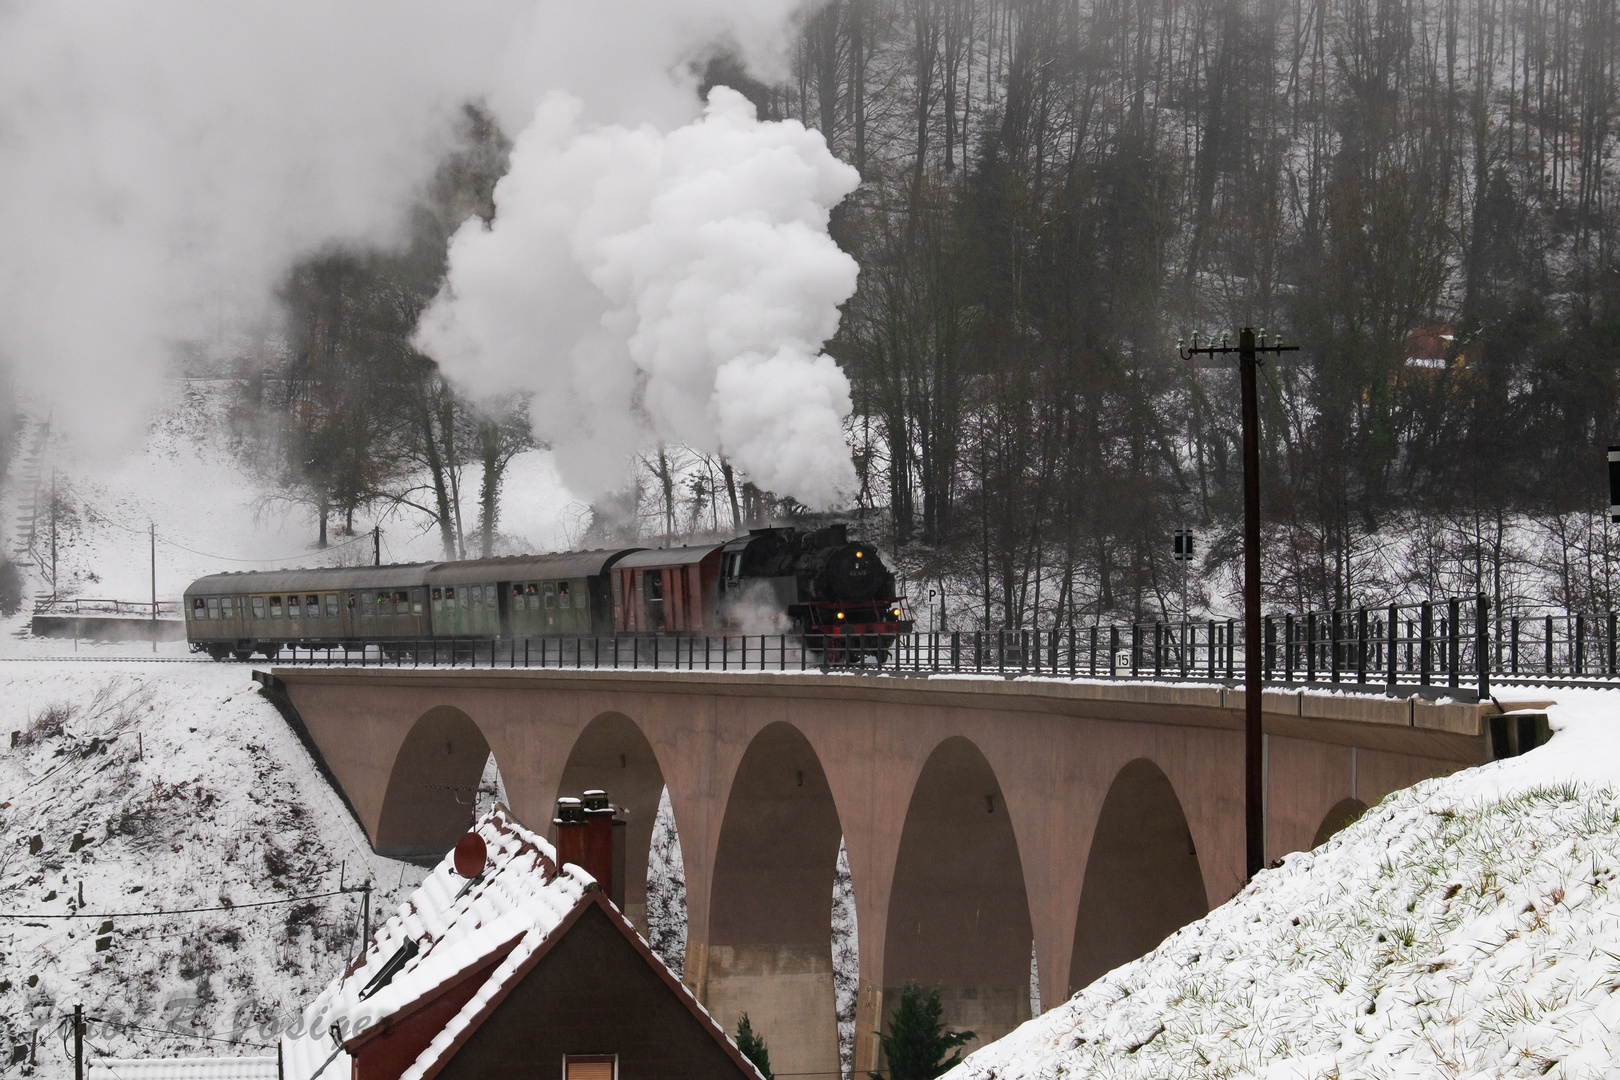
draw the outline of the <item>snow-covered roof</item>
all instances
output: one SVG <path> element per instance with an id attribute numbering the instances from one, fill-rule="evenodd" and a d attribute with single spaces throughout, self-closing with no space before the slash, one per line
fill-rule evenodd
<path id="1" fill-rule="evenodd" d="M 304 1012 L 301 1037 L 283 1036 L 285 1075 L 289 1080 L 310 1080 L 319 1070 L 322 1080 L 336 1080 L 350 1076 L 349 1054 L 338 1050 L 329 1033 L 335 1023 L 347 1045 L 397 1014 L 405 1013 L 503 955 L 501 965 L 404 1076 L 411 1080 L 422 1075 L 468 1026 L 524 958 L 533 953 L 597 884 L 585 871 L 571 864 L 558 871 L 554 849 L 540 836 L 519 825 L 500 805 L 474 827 L 488 848 L 488 864 L 483 876 L 470 881 L 457 875 L 449 854 L 379 929 L 360 959 L 326 988 Z"/>
<path id="2" fill-rule="evenodd" d="M 270 1057 L 211 1057 L 154 1059 L 124 1059 L 106 1058 L 90 1062 L 88 1069 L 89 1080 L 278 1080 L 278 1058 Z"/>

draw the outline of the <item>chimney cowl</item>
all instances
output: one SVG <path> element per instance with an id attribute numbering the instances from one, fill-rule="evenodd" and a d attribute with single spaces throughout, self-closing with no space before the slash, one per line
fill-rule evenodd
<path id="1" fill-rule="evenodd" d="M 585 813 L 589 814 L 593 813 L 612 812 L 612 808 L 606 791 L 599 789 L 593 789 L 583 792 L 583 808 Z"/>
<path id="2" fill-rule="evenodd" d="M 580 799 L 571 797 L 562 797 L 557 800 L 557 815 L 553 823 L 560 824 L 583 824 L 585 820 L 585 809 Z"/>

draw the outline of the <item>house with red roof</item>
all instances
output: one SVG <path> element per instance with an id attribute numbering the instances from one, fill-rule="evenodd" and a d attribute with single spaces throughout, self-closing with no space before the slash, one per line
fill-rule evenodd
<path id="1" fill-rule="evenodd" d="M 610 1080 L 701 1078 L 762 1080 L 757 1070 L 642 939 L 601 886 L 613 876 L 610 814 L 587 819 L 576 800 L 565 800 L 557 834 L 564 861 L 547 840 L 524 827 L 502 805 L 483 818 L 380 928 L 360 956 L 305 1009 L 300 1026 L 282 1037 L 285 1080 L 498 1080 L 505 1077 Z"/>

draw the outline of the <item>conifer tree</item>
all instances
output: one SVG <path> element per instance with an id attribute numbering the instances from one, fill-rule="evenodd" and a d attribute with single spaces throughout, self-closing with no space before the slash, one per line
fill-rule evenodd
<path id="1" fill-rule="evenodd" d="M 757 1068 L 765 1080 L 774 1080 L 774 1075 L 771 1071 L 767 1046 L 762 1036 L 754 1032 L 748 1015 L 745 1011 L 740 1017 L 736 1034 L 736 1043 L 739 1049 Z"/>
<path id="2" fill-rule="evenodd" d="M 960 1047 L 975 1037 L 973 1031 L 947 1032 L 943 1027 L 940 989 L 937 985 L 925 993 L 915 979 L 905 982 L 899 1003 L 890 1018 L 889 1034 L 879 1036 L 888 1067 L 888 1078 L 876 1073 L 867 1074 L 873 1080 L 933 1080 L 960 1062 L 962 1054 Z"/>

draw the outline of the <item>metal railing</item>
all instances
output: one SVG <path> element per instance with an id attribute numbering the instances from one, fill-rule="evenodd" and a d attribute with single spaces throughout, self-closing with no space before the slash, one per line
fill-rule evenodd
<path id="1" fill-rule="evenodd" d="M 283 646 L 277 659 L 282 663 L 404 667 L 541 668 L 630 670 L 879 672 L 893 675 L 962 674 L 1240 683 L 1245 676 L 1243 625 L 1236 619 L 1185 620 L 1025 630 L 919 632 L 903 635 L 552 636 L 512 640 L 452 638 L 396 640 L 382 643 Z M 1620 679 L 1616 614 L 1549 613 L 1493 618 L 1483 597 L 1404 605 L 1267 614 L 1262 621 L 1264 681 L 1273 686 L 1325 686 L 1401 695 L 1416 693 L 1474 699 L 1489 697 L 1492 679 Z"/>

